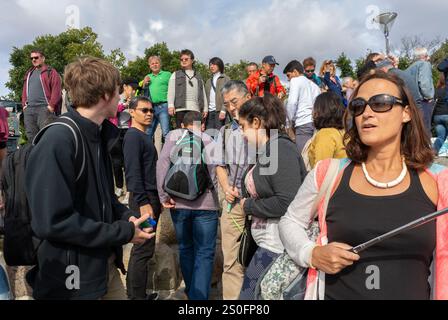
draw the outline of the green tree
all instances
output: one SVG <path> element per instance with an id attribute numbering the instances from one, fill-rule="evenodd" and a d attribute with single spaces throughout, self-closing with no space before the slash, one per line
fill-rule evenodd
<path id="1" fill-rule="evenodd" d="M 10 89 L 14 100 L 20 101 L 22 93 L 24 75 L 31 66 L 29 59 L 32 49 L 38 48 L 44 51 L 46 56 L 46 63 L 54 68 L 62 75 L 66 65 L 78 57 L 88 55 L 101 58 L 107 58 L 118 67 L 124 64 L 124 56 L 119 49 L 113 50 L 109 56 L 105 56 L 102 45 L 99 43 L 97 35 L 91 28 L 87 27 L 82 29 L 70 29 L 58 35 L 45 35 L 37 37 L 31 44 L 27 44 L 20 48 L 14 46 L 9 60 L 12 66 L 9 72 L 9 80 L 5 86 Z"/>
<path id="2" fill-rule="evenodd" d="M 240 60 L 240 62 L 239 63 L 231 64 L 226 64 L 226 68 L 225 73 L 233 80 L 243 80 L 247 78 L 247 74 L 246 69 L 249 64 L 249 62 L 245 60 Z"/>
<path id="3" fill-rule="evenodd" d="M 354 78 L 355 76 L 354 70 L 353 69 L 351 60 L 346 56 L 344 52 L 340 54 L 340 55 L 336 61 L 336 65 L 341 71 L 341 77 L 350 77 Z"/>

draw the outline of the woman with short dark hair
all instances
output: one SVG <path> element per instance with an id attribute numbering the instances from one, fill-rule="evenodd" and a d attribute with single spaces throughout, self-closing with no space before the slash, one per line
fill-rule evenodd
<path id="1" fill-rule="evenodd" d="M 343 117 L 345 110 L 341 100 L 339 96 L 332 92 L 326 92 L 317 97 L 314 105 L 313 114 L 314 127 L 318 130 L 312 139 L 308 152 L 309 163 L 312 169 L 316 164 L 316 163 L 324 159 L 333 158 L 341 159 L 347 157 L 343 141 L 343 137 L 345 133 L 343 123 Z"/>
<path id="2" fill-rule="evenodd" d="M 330 166 L 330 160 L 321 161 L 307 177 L 287 212 L 280 222 L 280 236 L 289 255 L 298 265 L 309 268 L 307 288 L 305 299 L 388 299 L 419 300 L 448 298 L 448 243 L 446 235 L 448 228 L 448 216 L 443 216 L 422 226 L 395 236 L 367 249 L 358 255 L 350 251 L 354 247 L 433 212 L 448 207 L 448 170 L 444 167 L 433 164 L 434 156 L 418 109 L 403 81 L 394 75 L 378 72 L 364 78 L 355 92 L 345 115 L 348 159 L 339 160 L 335 168 L 337 174 L 326 190 L 331 191 L 327 209 L 321 199 L 315 213 L 312 208 Z M 309 239 L 306 230 L 318 216 L 320 233 L 316 241 Z M 351 128 L 347 127 L 350 114 Z"/>

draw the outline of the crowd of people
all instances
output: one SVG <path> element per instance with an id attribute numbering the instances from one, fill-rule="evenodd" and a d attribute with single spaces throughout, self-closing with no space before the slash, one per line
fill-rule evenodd
<path id="1" fill-rule="evenodd" d="M 260 66 L 256 63 L 248 64 L 246 81 L 228 78 L 222 58 L 216 57 L 209 60 L 210 78 L 204 80 L 194 67 L 195 55 L 190 49 L 182 50 L 179 57 L 181 69 L 172 73 L 163 70 L 161 58 L 155 55 L 148 58 L 149 73 L 141 79 L 121 79 L 119 71 L 106 61 L 90 57 L 79 58 L 65 68 L 63 81 L 69 102 L 62 104 L 62 82 L 56 70 L 46 65 L 44 52 L 35 49 L 30 55 L 32 66 L 25 76 L 22 101 L 27 139 L 35 144 L 27 162 L 25 188 L 32 216 L 32 230 L 41 243 L 37 252 L 37 264 L 26 275 L 35 299 L 114 299 L 155 300 L 158 293 L 147 294 L 148 264 L 155 251 L 159 217 L 165 210 L 170 212 L 179 246 L 179 260 L 187 297 L 191 300 L 208 300 L 210 293 L 218 231 L 223 255 L 222 294 L 224 300 L 257 300 L 260 280 L 279 256 L 286 253 L 298 266 L 309 270 L 305 299 L 448 299 L 448 241 L 448 217 L 443 216 L 417 229 L 409 231 L 358 254 L 350 251 L 355 246 L 432 212 L 448 207 L 448 170 L 433 163 L 448 134 L 448 59 L 439 64 L 440 79 L 435 89 L 427 49 L 417 48 L 414 63 L 406 70 L 399 70 L 397 58 L 371 53 L 359 71 L 358 79 L 338 77 L 335 61 L 325 60 L 316 74 L 316 59 L 292 60 L 282 71 L 289 81 L 288 91 L 274 72 L 278 63 L 272 54 L 263 58 Z M 84 160 L 81 172 L 78 163 L 79 144 L 67 126 L 46 126 L 58 119 L 61 112 L 80 129 Z M 66 287 L 66 267 L 74 264 L 80 269 L 80 286 L 74 290 Z M 373 264 L 381 270 L 381 289 L 366 288 L 367 270 Z M 123 262 L 123 245 L 133 244 L 127 274 Z M 163 146 L 159 155 L 155 146 L 155 131 L 160 124 Z M 337 175 L 328 183 L 332 159 L 338 159 Z M 319 225 L 317 239 L 312 238 L 308 231 L 315 220 Z M 242 250 L 244 241 L 253 241 L 255 249 L 250 252 Z M 331 198 L 320 199 L 321 188 L 327 188 Z M 119 271 L 126 275 L 126 287 L 121 281 Z M 433 123 L 436 135 L 435 143 L 431 143 Z"/>

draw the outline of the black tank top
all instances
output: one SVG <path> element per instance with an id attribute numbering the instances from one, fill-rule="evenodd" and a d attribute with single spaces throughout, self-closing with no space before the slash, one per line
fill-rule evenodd
<path id="1" fill-rule="evenodd" d="M 343 270 L 338 275 L 326 275 L 325 299 L 349 300 L 356 299 L 424 300 L 430 298 L 430 286 L 428 280 L 430 273 L 430 268 L 436 243 L 436 223 L 434 221 L 416 229 L 406 232 L 382 242 L 366 250 L 360 254 L 361 259 L 353 265 Z M 329 243 L 334 242 L 340 242 L 355 246 L 435 211 L 436 207 L 426 194 L 421 184 L 418 174 L 415 170 L 410 170 L 411 180 L 409 189 L 401 194 L 389 196 L 369 196 L 358 194 L 351 189 L 349 183 L 355 166 L 353 162 L 345 171 L 340 184 L 329 203 L 327 214 L 328 236 Z"/>

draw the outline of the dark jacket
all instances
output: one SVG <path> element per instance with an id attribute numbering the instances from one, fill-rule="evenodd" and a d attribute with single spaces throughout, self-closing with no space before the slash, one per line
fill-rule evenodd
<path id="1" fill-rule="evenodd" d="M 221 92 L 224 86 L 230 79 L 227 75 L 223 74 L 221 74 L 218 79 L 217 81 L 216 90 L 215 95 L 216 93 L 216 112 L 226 111 L 224 104 L 223 96 Z M 212 83 L 213 77 L 207 81 L 205 85 L 205 89 L 208 103 L 210 103 L 210 95 L 212 88 Z"/>
<path id="2" fill-rule="evenodd" d="M 58 73 L 54 68 L 44 65 L 40 71 L 40 75 L 44 93 L 47 100 L 47 104 L 54 108 L 55 114 L 59 115 L 61 110 L 62 102 L 62 97 L 61 78 Z M 22 95 L 22 106 L 26 106 L 28 99 L 28 88 L 29 80 L 31 73 L 36 69 L 33 67 L 26 72 L 24 79 L 24 83 Z"/>
<path id="3" fill-rule="evenodd" d="M 436 92 L 435 99 L 436 99 L 436 103 L 434 111 L 433 116 L 448 115 L 448 98 L 447 89 L 445 88 L 439 88 L 434 92 Z"/>
<path id="4" fill-rule="evenodd" d="M 331 74 L 327 71 L 324 76 L 323 81 L 328 88 L 329 91 L 333 92 L 339 96 L 344 104 L 344 106 L 347 106 L 348 104 L 347 100 L 344 96 L 342 90 L 342 86 L 340 80 L 337 76 L 334 77 L 336 81 L 336 83 L 331 80 Z"/>
<path id="5" fill-rule="evenodd" d="M 32 215 L 32 227 L 37 237 L 43 240 L 38 251 L 38 266 L 31 271 L 29 278 L 34 289 L 33 296 L 37 299 L 98 299 L 106 294 L 108 279 L 108 259 L 115 253 L 117 266 L 124 272 L 122 257 L 122 247 L 134 237 L 134 224 L 127 221 L 133 213 L 120 203 L 114 194 L 114 187 L 111 163 L 108 151 L 118 137 L 118 130 L 107 120 L 102 124 L 102 128 L 72 110 L 65 114 L 75 121 L 83 134 L 85 146 L 86 165 L 80 180 L 75 184 L 76 171 L 75 166 L 75 141 L 69 128 L 58 126 L 50 127 L 33 149 L 27 162 L 26 179 L 26 191 Z M 75 265 L 80 269 L 80 290 L 70 290 L 66 289 L 66 281 L 70 274 L 66 274 L 66 267 Z"/>
<path id="6" fill-rule="evenodd" d="M 265 219 L 280 218 L 285 214 L 290 204 L 294 199 L 307 173 L 303 160 L 295 144 L 285 135 L 280 135 L 269 140 L 267 145 L 265 154 L 258 157 L 256 167 L 253 174 L 254 183 L 259 199 L 250 198 L 243 182 L 242 188 L 243 197 L 247 198 L 244 207 L 244 213 Z M 272 162 L 268 160 L 270 156 L 278 165 L 277 170 L 273 170 L 273 174 L 266 174 L 261 170 L 269 167 Z M 273 143 L 278 143 L 278 150 L 272 147 Z M 243 175 L 243 181 L 247 175 L 251 168 Z"/>

